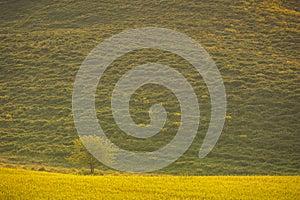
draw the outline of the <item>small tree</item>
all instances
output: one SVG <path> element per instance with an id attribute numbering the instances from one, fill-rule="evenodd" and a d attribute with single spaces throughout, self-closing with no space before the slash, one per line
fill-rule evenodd
<path id="1" fill-rule="evenodd" d="M 85 166 L 89 166 L 91 175 L 92 174 L 94 174 L 94 170 L 95 168 L 99 163 L 99 161 L 95 158 L 98 158 L 102 160 L 104 160 L 108 163 L 110 163 L 114 161 L 115 157 L 114 152 L 117 150 L 110 144 L 109 140 L 102 137 L 96 136 L 84 136 L 79 139 L 74 140 L 74 146 L 73 153 L 68 157 L 66 159 L 71 162 L 75 164 L 79 164 Z M 85 148 L 87 147 L 90 151 L 90 152 Z"/>

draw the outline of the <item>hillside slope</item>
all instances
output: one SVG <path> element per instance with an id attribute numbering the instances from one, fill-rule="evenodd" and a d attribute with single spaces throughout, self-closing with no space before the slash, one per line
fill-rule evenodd
<path id="1" fill-rule="evenodd" d="M 0 75 L 0 155 L 8 162 L 34 162 L 68 166 L 64 158 L 71 153 L 73 141 L 77 136 L 72 117 L 72 93 L 75 76 L 82 62 L 91 50 L 102 41 L 124 30 L 146 26 L 163 27 L 179 31 L 188 35 L 200 43 L 209 53 L 217 64 L 224 80 L 228 103 L 227 118 L 221 138 L 211 153 L 204 160 L 197 157 L 199 148 L 207 129 L 210 115 L 209 95 L 201 76 L 193 76 L 194 72 L 188 70 L 188 63 L 176 55 L 151 49 L 126 55 L 113 63 L 98 88 L 96 100 L 98 117 L 105 116 L 105 121 L 101 122 L 110 138 L 124 148 L 139 151 L 154 150 L 170 141 L 177 127 L 171 125 L 181 119 L 173 115 L 169 120 L 166 134 L 161 133 L 158 137 L 145 141 L 137 140 L 127 136 L 113 123 L 109 107 L 109 99 L 114 81 L 129 68 L 145 62 L 159 62 L 170 65 L 182 72 L 196 89 L 200 104 L 201 114 L 201 125 L 196 139 L 190 149 L 175 163 L 159 171 L 159 173 L 186 174 L 300 174 L 300 120 L 299 36 L 300 32 L 299 25 L 300 13 L 296 1 L 232 1 L 228 0 L 212 1 L 122 1 L 75 1 L 71 0 L 57 1 L 7 1 L 0 1 L 1 44 Z M 134 119 L 139 123 L 147 124 L 149 119 L 144 114 L 149 106 L 143 104 L 143 95 L 149 97 L 149 103 L 160 102 L 169 102 L 169 113 L 176 113 L 179 109 L 172 94 L 162 88 L 146 87 L 137 92 L 136 101 L 132 102 Z"/>

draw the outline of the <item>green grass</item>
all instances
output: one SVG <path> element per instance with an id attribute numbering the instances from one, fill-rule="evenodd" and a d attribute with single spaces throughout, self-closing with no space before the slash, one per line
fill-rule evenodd
<path id="1" fill-rule="evenodd" d="M 121 132 L 113 121 L 109 106 L 109 95 L 115 82 L 126 70 L 145 62 L 158 62 L 172 66 L 186 76 L 198 95 L 201 112 L 201 124 L 195 141 L 188 151 L 173 164 L 157 172 L 158 173 L 206 175 L 221 174 L 269 174 L 292 175 L 300 173 L 300 141 L 299 132 L 300 128 L 299 51 L 299 9 L 297 1 L 205 1 L 116 1 L 112 2 L 84 1 L 42 1 L 38 2 L 26 1 L 0 1 L 0 8 L 0 52 L 0 156 L 7 158 L 2 162 L 13 163 L 30 163 L 65 166 L 72 166 L 63 158 L 71 154 L 73 141 L 77 136 L 72 117 L 71 102 L 74 79 L 81 63 L 91 50 L 102 41 L 122 31 L 145 26 L 164 27 L 185 33 L 200 43 L 209 53 L 215 61 L 223 77 L 226 89 L 228 104 L 227 115 L 231 117 L 227 119 L 220 139 L 211 153 L 205 159 L 199 159 L 197 155 L 208 126 L 210 115 L 210 101 L 207 89 L 200 76 L 196 76 L 186 61 L 171 53 L 148 49 L 128 54 L 115 61 L 109 68 L 99 84 L 96 100 L 98 117 L 103 116 L 105 120 L 100 122 L 113 142 L 124 148 L 137 151 L 145 151 L 157 149 L 170 141 L 178 128 L 173 124 L 180 118 L 175 115 L 179 108 L 174 96 L 163 88 L 144 87 L 139 89 L 131 102 L 133 118 L 138 123 L 148 124 L 149 120 L 146 114 L 150 104 L 158 102 L 167 102 L 166 107 L 170 113 L 166 127 L 159 135 L 144 141 L 132 138 Z M 148 97 L 149 103 L 143 101 L 144 96 Z"/>

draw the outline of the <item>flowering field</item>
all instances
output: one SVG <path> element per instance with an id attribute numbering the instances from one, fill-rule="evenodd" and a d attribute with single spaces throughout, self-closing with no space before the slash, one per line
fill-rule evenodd
<path id="1" fill-rule="evenodd" d="M 31 171 L 15 169 L 0 168 L 0 199 L 295 199 L 300 196 L 300 176 L 197 176 L 155 176 L 145 175 L 91 176 L 83 176 Z"/>

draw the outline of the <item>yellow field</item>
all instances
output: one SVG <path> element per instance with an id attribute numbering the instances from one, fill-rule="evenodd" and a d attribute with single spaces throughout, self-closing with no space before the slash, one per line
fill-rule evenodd
<path id="1" fill-rule="evenodd" d="M 296 199 L 300 197 L 300 176 L 210 176 L 206 177 L 186 176 L 150 176 L 132 175 L 126 176 L 122 175 L 118 176 L 83 176 L 21 170 L 14 169 L 0 168 L 0 199 L 97 199 Z"/>

